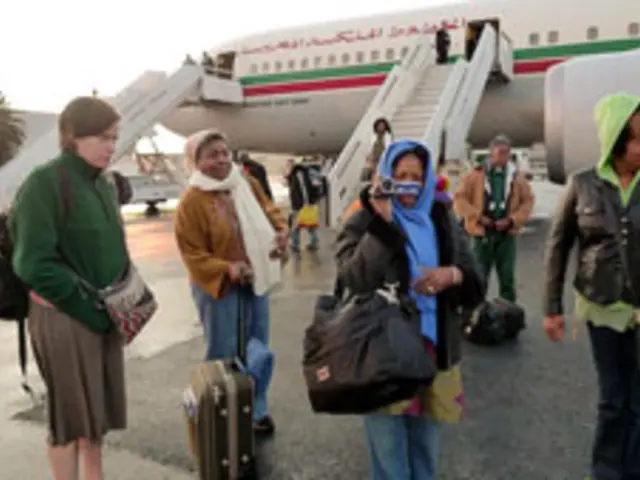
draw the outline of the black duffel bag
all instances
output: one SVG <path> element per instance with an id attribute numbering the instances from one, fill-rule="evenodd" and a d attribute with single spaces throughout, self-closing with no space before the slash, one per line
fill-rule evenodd
<path id="1" fill-rule="evenodd" d="M 525 327 L 525 311 L 519 306 L 500 298 L 497 298 L 488 302 L 484 302 L 474 310 L 466 315 L 465 321 L 463 327 L 463 335 L 469 342 L 482 345 L 497 345 L 502 343 L 507 340 L 515 339 Z"/>
<path id="2" fill-rule="evenodd" d="M 303 370 L 311 406 L 315 412 L 337 414 L 360 414 L 367 413 L 401 400 L 409 399 L 415 395 L 419 387 L 429 385 L 436 373 L 435 363 L 427 352 L 425 343 L 420 333 L 420 316 L 414 301 L 408 297 L 399 300 L 392 290 L 379 290 L 372 294 L 354 296 L 344 303 L 335 296 L 324 295 L 317 299 L 313 323 L 306 329 L 304 341 Z"/>

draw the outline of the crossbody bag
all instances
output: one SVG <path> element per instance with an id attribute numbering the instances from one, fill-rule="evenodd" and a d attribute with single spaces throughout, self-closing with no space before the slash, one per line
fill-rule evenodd
<path id="1" fill-rule="evenodd" d="M 103 288 L 97 288 L 72 270 L 69 262 L 65 262 L 67 268 L 80 286 L 98 300 L 98 307 L 105 309 L 114 325 L 123 337 L 125 344 L 129 344 L 142 330 L 150 320 L 158 308 L 158 303 L 152 291 L 147 284 L 132 261 L 127 251 L 127 262 L 123 274 L 115 281 Z M 70 205 L 71 187 L 66 173 L 61 169 L 64 207 L 66 211 Z M 124 231 L 124 225 L 121 225 L 122 233 L 122 241 L 126 243 Z"/>
<path id="2" fill-rule="evenodd" d="M 133 263 L 128 259 L 124 274 L 116 281 L 104 288 L 98 289 L 75 273 L 73 275 L 81 286 L 98 299 L 100 306 L 104 307 L 113 323 L 123 337 L 126 344 L 130 343 L 143 329 L 157 310 L 158 304 L 154 294 L 142 277 Z"/>

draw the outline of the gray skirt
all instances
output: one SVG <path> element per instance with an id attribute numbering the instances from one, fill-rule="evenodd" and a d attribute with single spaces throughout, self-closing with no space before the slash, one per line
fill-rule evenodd
<path id="1" fill-rule="evenodd" d="M 44 306 L 31 300 L 28 325 L 34 356 L 47 390 L 47 412 L 50 444 L 56 446 L 66 445 L 82 438 L 98 443 L 109 430 L 126 428 L 126 393 L 124 371 L 123 342 L 115 328 L 105 334 L 96 333 L 79 322 L 51 307 Z"/>

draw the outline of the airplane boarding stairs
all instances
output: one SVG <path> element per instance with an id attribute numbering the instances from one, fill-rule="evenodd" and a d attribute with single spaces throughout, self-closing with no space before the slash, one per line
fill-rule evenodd
<path id="1" fill-rule="evenodd" d="M 413 93 L 405 104 L 398 109 L 391 122 L 394 138 L 402 138 L 421 139 L 425 132 L 425 125 L 429 125 L 437 112 L 439 102 L 449 82 L 454 66 L 450 65 L 443 65 L 430 67 L 417 84 Z"/>
<path id="2" fill-rule="evenodd" d="M 396 65 L 379 90 L 336 161 L 328 176 L 328 225 L 334 229 L 340 225 L 342 213 L 357 196 L 362 187 L 361 174 L 372 146 L 372 126 L 375 119 L 382 117 L 389 118 L 394 138 L 408 138 L 421 141 L 428 145 L 433 159 L 438 159 L 442 148 L 445 160 L 461 158 L 472 123 L 488 81 L 494 78 L 502 82 L 509 81 L 513 74 L 513 55 L 510 41 L 505 34 L 498 35 L 493 27 L 486 24 L 471 61 L 460 58 L 455 64 L 439 65 L 434 64 L 434 53 L 429 39 L 419 38 L 401 64 Z"/>
<path id="3" fill-rule="evenodd" d="M 112 166 L 134 149 L 136 143 L 142 136 L 146 136 L 152 127 L 185 101 L 196 99 L 235 104 L 242 102 L 242 88 L 236 80 L 211 79 L 215 84 L 208 87 L 207 98 L 202 98 L 203 84 L 210 81 L 200 65 L 184 65 L 170 75 L 160 72 L 146 72 L 135 80 L 112 99 L 112 103 L 121 114 L 120 131 Z M 48 131 L 20 151 L 16 157 L 0 168 L 0 209 L 4 209 L 9 205 L 22 182 L 33 169 L 45 163 L 56 155 L 59 150 L 57 125 L 52 125 Z"/>

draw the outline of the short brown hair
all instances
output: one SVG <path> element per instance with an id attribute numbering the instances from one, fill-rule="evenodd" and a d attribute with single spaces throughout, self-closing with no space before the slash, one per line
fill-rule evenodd
<path id="1" fill-rule="evenodd" d="M 65 107 L 60 115 L 58 120 L 60 144 L 61 148 L 66 151 L 75 151 L 75 140 L 80 138 L 100 135 L 121 119 L 120 115 L 114 107 L 104 100 L 94 97 L 84 96 L 75 98 Z"/>

